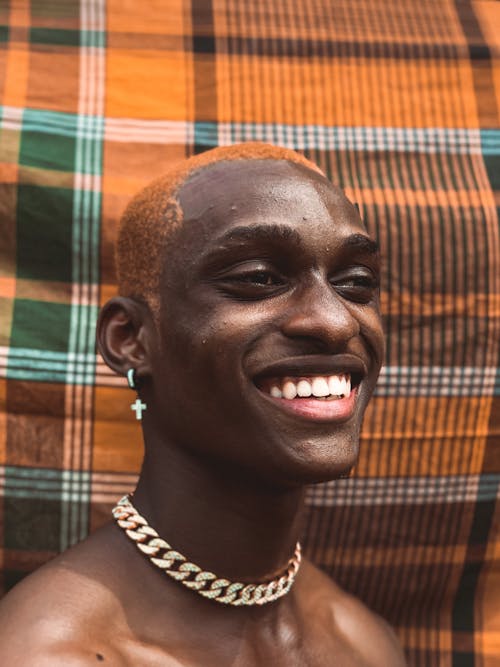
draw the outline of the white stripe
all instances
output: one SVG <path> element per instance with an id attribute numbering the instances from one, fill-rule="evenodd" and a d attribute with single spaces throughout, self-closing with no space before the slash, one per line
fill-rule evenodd
<path id="1" fill-rule="evenodd" d="M 158 144 L 187 144 L 192 143 L 194 135 L 194 127 L 193 123 L 182 121 L 142 121 L 131 119 L 121 119 L 107 118 L 105 136 L 106 141 L 147 143 Z"/>
<path id="2" fill-rule="evenodd" d="M 418 505 L 475 502 L 479 499 L 492 501 L 500 497 L 500 477 L 496 475 L 485 476 L 482 480 L 478 474 L 434 477 L 354 478 L 337 480 L 312 487 L 308 490 L 307 505 L 315 507 L 392 505 Z M 110 504 L 126 493 L 133 492 L 139 475 L 128 473 L 108 473 L 65 470 L 59 471 L 19 468 L 11 468 L 7 474 L 7 466 L 0 466 L 0 496 L 27 498 L 46 498 L 50 496 L 57 500 L 63 495 L 63 500 L 79 504 L 90 502 Z"/>
<path id="3" fill-rule="evenodd" d="M 307 497 L 307 504 L 311 506 L 353 506 L 394 505 L 409 504 L 416 505 L 439 503 L 475 502 L 478 497 L 480 475 L 462 475 L 458 476 L 427 478 L 412 477 L 408 478 L 356 478 L 342 479 L 326 483 L 310 489 Z M 487 485 L 486 491 L 490 499 L 500 498 L 499 482 L 492 477 L 491 481 Z"/>
<path id="4" fill-rule="evenodd" d="M 375 391 L 375 396 L 444 396 L 490 396 L 494 394 L 497 374 L 497 367 L 412 367 L 383 367 Z M 35 381 L 40 374 L 65 373 L 68 381 L 90 384 L 94 383 L 98 386 L 126 386 L 126 379 L 115 374 L 105 363 L 100 355 L 76 351 L 63 352 L 44 351 L 27 348 L 10 348 L 0 345 L 0 377 L 16 378 L 16 371 L 25 378 L 31 376 Z M 87 350 L 93 346 L 94 329 L 90 325 L 86 330 L 89 337 Z M 80 343 L 78 347 L 85 348 L 85 343 Z M 97 294 L 92 293 L 92 298 L 97 299 Z"/>
<path id="5" fill-rule="evenodd" d="M 74 184 L 72 282 L 71 316 L 69 350 L 74 353 L 87 354 L 89 360 L 95 361 L 95 357 L 88 353 L 93 347 L 95 317 L 98 305 L 97 271 L 98 261 L 96 244 L 99 224 L 99 205 L 101 189 L 100 165 L 102 146 L 102 116 L 104 108 L 104 45 L 88 40 L 102 40 L 102 31 L 105 25 L 105 13 L 104 0 L 91 0 L 80 4 L 81 32 L 84 44 L 80 48 L 79 100 L 77 122 Z M 82 468 L 87 471 L 91 465 L 91 422 L 93 399 L 94 364 L 90 363 L 83 370 L 83 378 L 73 360 L 68 362 L 65 393 L 66 397 L 63 468 Z M 86 535 L 88 527 L 88 503 L 90 499 L 90 482 L 83 477 L 72 477 L 63 485 L 63 498 L 70 500 L 76 496 L 82 501 L 77 503 L 67 502 L 62 504 L 60 547 L 63 549 Z M 83 379 L 83 384 L 71 384 Z"/>
<path id="6" fill-rule="evenodd" d="M 439 396 L 488 396 L 494 394 L 497 371 L 496 367 L 442 367 L 438 366 L 426 367 L 408 366 L 410 367 L 384 367 L 381 371 L 376 388 L 375 395 L 380 396 L 395 396 L 399 395 L 410 396 L 426 395 Z"/>
<path id="7" fill-rule="evenodd" d="M 236 142 L 254 140 L 270 141 L 291 148 L 303 149 L 381 151 L 410 151 L 430 153 L 446 152 L 462 154 L 482 154 L 481 134 L 478 129 L 432 127 L 428 128 L 325 126 L 271 124 L 259 123 L 220 123 L 212 125 L 219 145 L 230 145 Z M 81 48 L 81 65 L 82 69 L 79 113 L 87 118 L 83 121 L 77 117 L 76 137 L 88 140 L 101 137 L 98 129 L 104 113 L 105 51 L 103 46 Z M 163 120 L 147 120 L 107 117 L 105 121 L 105 137 L 106 141 L 163 144 L 192 144 L 194 139 L 194 123 L 185 121 Z M 4 105 L 2 110 L 1 125 L 6 130 L 22 130 L 23 108 Z M 61 120 L 60 127 L 55 122 L 48 128 L 53 133 L 68 134 L 68 121 Z M 500 150 L 496 136 L 486 136 L 489 154 Z M 95 20 L 103 21 L 103 11 L 97 11 Z M 39 131 L 45 131 L 41 123 Z"/>
<path id="8" fill-rule="evenodd" d="M 10 498 L 52 500 L 75 505 L 76 507 L 90 503 L 114 504 L 121 496 L 134 490 L 138 479 L 138 474 L 102 473 L 91 473 L 87 471 L 73 471 L 69 470 L 53 471 L 21 468 L 17 471 L 12 469 L 7 472 L 6 466 L 0 466 L 0 497 L 6 496 Z"/>

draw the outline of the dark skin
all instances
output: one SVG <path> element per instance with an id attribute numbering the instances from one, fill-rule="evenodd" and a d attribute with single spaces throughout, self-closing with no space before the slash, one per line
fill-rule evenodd
<path id="1" fill-rule="evenodd" d="M 156 322 L 145 304 L 123 297 L 112 299 L 100 314 L 98 343 L 108 365 L 123 376 L 131 366 L 138 372 L 141 399 L 148 404 L 143 420 L 146 455 L 133 503 L 162 537 L 200 566 L 232 580 L 261 581 L 277 575 L 288 560 L 301 533 L 301 512 L 306 484 L 336 478 L 350 470 L 357 457 L 361 419 L 376 382 L 384 351 L 378 304 L 378 256 L 354 208 L 336 188 L 314 172 L 283 161 L 223 162 L 199 172 L 182 187 L 180 196 L 185 222 L 172 240 L 176 251 L 168 255 L 161 281 L 161 311 Z M 31 667 L 87 665 L 202 666 L 395 666 L 405 665 L 400 647 L 387 625 L 305 560 L 289 595 L 262 607 L 232 607 L 210 602 L 166 577 L 149 563 L 116 525 L 111 523 L 22 582 L 0 605 L 0 664 Z M 314 414 L 304 415 L 289 402 L 269 396 L 269 384 L 285 377 L 308 378 L 342 372 L 350 373 L 356 386 L 350 406 L 327 415 L 317 400 Z"/>

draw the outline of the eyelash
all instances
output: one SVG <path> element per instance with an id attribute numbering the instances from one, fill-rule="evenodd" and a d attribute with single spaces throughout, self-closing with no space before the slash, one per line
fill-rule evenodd
<path id="1" fill-rule="evenodd" d="M 232 279 L 243 284 L 256 284 L 260 285 L 264 287 L 269 287 L 277 285 L 283 285 L 284 281 L 280 278 L 277 278 L 277 275 L 270 271 L 266 270 L 260 270 L 258 271 L 253 271 L 232 277 Z M 258 276 L 267 278 L 266 282 L 265 280 L 260 281 L 256 279 Z M 271 283 L 268 282 L 269 278 L 274 281 Z"/>
<path id="2" fill-rule="evenodd" d="M 332 285 L 342 297 L 357 303 L 368 303 L 373 299 L 380 286 L 378 278 L 374 275 L 362 274 L 356 275 L 349 275 L 331 281 Z"/>
<path id="3" fill-rule="evenodd" d="M 353 276 L 347 276 L 344 278 L 336 279 L 331 281 L 331 284 L 336 287 L 340 287 L 344 286 L 348 288 L 355 288 L 359 287 L 370 288 L 374 288 L 378 287 L 379 283 L 374 277 L 367 275 L 357 275 Z M 348 285 L 347 283 L 352 283 Z"/>

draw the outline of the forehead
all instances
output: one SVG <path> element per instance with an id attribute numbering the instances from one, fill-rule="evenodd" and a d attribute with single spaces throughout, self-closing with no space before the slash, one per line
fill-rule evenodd
<path id="1" fill-rule="evenodd" d="M 303 166 L 282 160 L 240 160 L 217 163 L 193 175 L 180 189 L 179 199 L 184 219 L 183 232 L 189 236 L 203 236 L 207 233 L 210 238 L 227 228 L 244 220 L 245 224 L 269 222 L 283 222 L 298 227 L 300 221 L 309 221 L 302 233 L 312 233 L 318 224 L 333 226 L 339 231 L 346 226 L 352 233 L 352 227 L 363 230 L 363 225 L 356 210 L 342 192 L 321 175 Z"/>

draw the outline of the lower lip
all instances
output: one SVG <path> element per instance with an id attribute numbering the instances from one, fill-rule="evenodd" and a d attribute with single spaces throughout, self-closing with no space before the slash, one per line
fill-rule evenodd
<path id="1" fill-rule="evenodd" d="M 273 397 L 268 394 L 263 394 L 278 407 L 289 413 L 311 421 L 322 422 L 343 422 L 348 420 L 354 414 L 355 403 L 357 392 L 357 386 L 351 390 L 349 397 L 326 400 L 319 400 L 312 398 L 299 398 L 291 399 L 277 398 Z"/>

